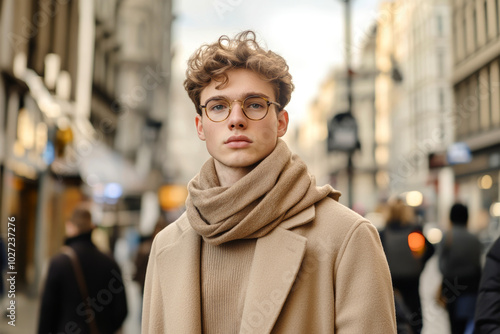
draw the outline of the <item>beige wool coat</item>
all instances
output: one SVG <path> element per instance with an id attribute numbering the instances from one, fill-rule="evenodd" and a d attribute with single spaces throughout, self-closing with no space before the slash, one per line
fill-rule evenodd
<path id="1" fill-rule="evenodd" d="M 368 221 L 330 198 L 326 198 L 282 223 L 270 233 L 257 240 L 243 311 L 240 333 L 324 333 L 383 334 L 396 333 L 396 325 L 393 294 L 389 270 L 376 228 Z M 200 290 L 200 254 L 202 238 L 194 232 L 185 214 L 158 234 L 154 241 L 147 271 L 143 310 L 142 333 L 202 333 Z"/>

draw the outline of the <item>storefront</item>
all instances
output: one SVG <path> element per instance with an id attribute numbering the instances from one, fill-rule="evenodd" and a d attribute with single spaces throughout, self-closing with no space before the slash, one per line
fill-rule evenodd
<path id="1" fill-rule="evenodd" d="M 480 232 L 486 236 L 496 236 L 500 234 L 500 230 L 498 213 L 494 210 L 496 203 L 500 202 L 500 188 L 499 184 L 500 174 L 500 145 L 496 145 L 491 147 L 473 152 L 470 163 L 453 166 L 455 176 L 457 191 L 457 199 L 467 204 L 470 211 L 469 226 L 474 231 Z"/>
<path id="2" fill-rule="evenodd" d="M 2 127 L 3 137 L 1 178 L 2 182 L 1 203 L 1 213 L 2 221 L 6 222 L 9 217 L 14 217 L 16 222 L 15 241 L 16 282 L 19 288 L 29 287 L 37 281 L 36 261 L 35 257 L 37 244 L 36 234 L 38 217 L 41 207 L 40 189 L 42 176 L 48 168 L 46 158 L 49 129 L 26 84 L 4 72 L 2 76 L 2 108 L 5 112 Z M 6 236 L 7 230 L 7 224 L 1 224 L 0 229 L 2 236 Z"/>
<path id="3" fill-rule="evenodd" d="M 16 222 L 16 249 L 16 283 L 19 289 L 33 295 L 37 293 L 43 270 L 50 256 L 58 252 L 64 238 L 64 221 L 71 213 L 67 211 L 84 198 L 80 189 L 81 181 L 77 167 L 54 170 L 54 161 L 66 159 L 65 147 L 71 145 L 71 124 L 64 125 L 55 118 L 51 118 L 41 107 L 40 97 L 30 84 L 5 72 L 2 72 L 0 108 L 5 113 L 1 125 L 2 134 L 1 177 L 2 189 L 0 197 L 1 219 L 6 222 L 9 217 L 14 217 Z M 0 231 L 6 241 L 7 224 L 0 224 Z"/>

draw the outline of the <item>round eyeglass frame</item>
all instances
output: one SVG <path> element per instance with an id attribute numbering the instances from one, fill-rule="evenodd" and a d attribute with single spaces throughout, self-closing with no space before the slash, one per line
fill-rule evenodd
<path id="1" fill-rule="evenodd" d="M 262 96 L 256 95 L 251 95 L 242 100 L 237 100 L 229 101 L 228 99 L 224 98 L 212 98 L 206 101 L 204 105 L 199 105 L 200 109 L 204 109 L 206 117 L 209 119 L 213 122 L 222 122 L 226 120 L 230 115 L 232 110 L 233 103 L 236 102 L 240 102 L 242 111 L 246 118 L 250 120 L 257 121 L 264 119 L 267 115 L 269 111 L 269 106 L 272 104 L 276 105 L 280 110 L 281 106 L 279 103 L 270 100 Z M 262 117 L 257 119 L 253 118 L 250 118 L 246 113 L 244 107 L 244 102 L 250 98 L 260 98 L 266 101 L 267 107 L 267 109 L 265 113 Z M 225 100 L 228 102 L 229 106 L 229 111 L 224 119 L 217 121 L 214 120 L 209 116 L 206 108 L 208 103 L 215 99 L 221 100 Z"/>

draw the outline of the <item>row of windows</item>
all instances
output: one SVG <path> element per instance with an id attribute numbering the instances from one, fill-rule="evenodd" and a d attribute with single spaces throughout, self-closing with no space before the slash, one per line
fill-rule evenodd
<path id="1" fill-rule="evenodd" d="M 449 29 L 446 29 L 446 25 L 449 21 L 447 11 L 442 10 L 442 8 L 434 8 L 435 15 L 430 15 L 419 20 L 415 20 L 412 24 L 412 43 L 414 48 L 423 47 L 427 45 L 429 41 L 429 37 L 446 37 L 449 33 Z M 403 32 L 402 37 L 403 40 L 407 38 Z M 398 30 L 394 33 L 397 34 Z"/>
<path id="2" fill-rule="evenodd" d="M 417 91 L 411 97 L 412 103 L 410 107 L 411 119 L 414 126 L 411 130 L 413 138 L 418 142 L 427 141 L 432 138 L 432 144 L 436 146 L 449 144 L 451 140 L 452 129 L 447 125 L 452 124 L 453 118 L 453 114 L 449 112 L 450 98 L 451 92 L 446 84 L 435 84 L 433 85 L 428 85 Z"/>
<path id="3" fill-rule="evenodd" d="M 495 128 L 500 128 L 500 72 L 499 59 L 496 60 L 485 66 L 483 68 L 455 86 L 455 95 L 456 99 L 455 114 L 455 120 L 457 139 L 462 139 L 469 136 Z"/>
<path id="4" fill-rule="evenodd" d="M 451 69 L 450 62 L 451 54 L 448 47 L 448 38 L 451 38 L 450 31 L 446 27 L 450 21 L 450 17 L 447 11 L 442 8 L 436 8 L 434 15 L 429 15 L 421 18 L 412 24 L 410 38 L 405 35 L 404 31 L 399 31 L 400 37 L 396 39 L 399 48 L 405 39 L 408 39 L 408 64 L 406 68 L 403 67 L 405 78 L 408 82 L 418 83 L 430 80 L 441 79 L 448 79 Z M 398 34 L 397 28 L 395 34 Z"/>
<path id="5" fill-rule="evenodd" d="M 451 70 L 450 57 L 449 50 L 440 46 L 435 47 L 431 45 L 426 48 L 418 49 L 408 57 L 407 64 L 403 63 L 401 64 L 401 68 L 403 71 L 404 80 L 413 85 L 425 84 L 425 82 L 440 80 L 447 80 L 450 78 Z"/>
<path id="6" fill-rule="evenodd" d="M 34 70 L 41 76 L 45 75 L 45 63 L 47 54 L 57 54 L 60 61 L 60 70 L 69 72 L 72 82 L 76 81 L 77 66 L 78 20 L 78 2 L 74 0 L 62 1 L 45 1 L 30 0 L 12 2 L 14 17 L 21 18 L 12 20 L 12 27 L 7 27 L 8 31 L 2 33 L 2 38 L 6 38 L 12 51 L 12 57 L 18 54 L 27 54 L 27 67 Z M 8 4 L 0 2 L 0 10 L 6 8 Z M 71 97 L 74 97 L 75 85 L 71 85 Z M 8 17 L 7 22 L 12 18 Z"/>
<path id="7" fill-rule="evenodd" d="M 465 59 L 479 49 L 488 44 L 493 40 L 499 39 L 500 33 L 500 0 L 471 0 L 458 7 L 454 8 L 453 15 L 454 46 L 455 60 L 457 63 Z"/>

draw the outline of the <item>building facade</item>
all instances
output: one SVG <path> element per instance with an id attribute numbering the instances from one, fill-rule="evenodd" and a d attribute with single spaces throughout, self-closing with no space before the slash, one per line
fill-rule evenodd
<path id="1" fill-rule="evenodd" d="M 446 166 L 429 168 L 429 157 L 445 152 L 453 140 L 453 128 L 445 114 L 451 109 L 453 98 L 451 80 L 452 72 L 451 13 L 448 1 L 418 1 L 403 0 L 382 4 L 381 9 L 383 20 L 379 20 L 380 33 L 377 37 L 377 60 L 379 71 L 377 79 L 377 140 L 380 144 L 377 148 L 377 161 L 385 174 L 381 180 L 385 179 L 391 196 L 404 196 L 410 192 L 422 194 L 422 201 L 418 203 L 410 203 L 418 207 L 425 221 L 443 222 L 453 200 L 453 172 Z"/>
<path id="2" fill-rule="evenodd" d="M 449 114 L 454 126 L 455 141 L 465 143 L 471 154 L 470 163 L 453 166 L 456 182 L 458 199 L 467 203 L 474 213 L 471 220 L 476 229 L 488 230 L 490 235 L 498 234 L 498 213 L 494 209 L 494 204 L 500 201 L 499 179 L 500 175 L 500 11 L 500 0 L 459 0 L 452 2 L 453 46 L 453 87 L 455 99 L 454 107 Z"/>
<path id="3" fill-rule="evenodd" d="M 1 1 L 0 27 L 2 36 L 0 51 L 0 68 L 2 75 L 0 82 L 0 130 L 3 141 L 1 147 L 2 186 L 1 203 L 1 218 L 6 222 L 9 216 L 16 220 L 19 231 L 16 236 L 16 266 L 18 287 L 29 292 L 36 292 L 41 275 L 43 263 L 64 237 L 63 224 L 57 223 L 69 216 L 68 208 L 84 197 L 79 187 L 82 181 L 78 179 L 78 167 L 73 155 L 75 139 L 81 139 L 83 134 L 75 124 L 82 124 L 89 113 L 86 101 L 90 101 L 90 86 L 84 85 L 92 79 L 89 74 L 92 64 L 85 59 L 92 57 L 92 44 L 80 35 L 91 21 L 84 14 L 93 8 L 78 1 L 9 1 Z M 7 226 L 1 225 L 2 237 L 7 238 Z M 78 54 L 84 49 L 85 55 Z"/>
<path id="4" fill-rule="evenodd" d="M 117 183 L 123 194 L 138 194 L 150 190 L 151 177 L 161 166 L 154 154 L 146 150 L 146 156 L 140 156 L 136 153 L 141 146 L 147 145 L 152 152 L 157 148 L 156 131 L 163 122 L 163 99 L 168 97 L 170 47 L 171 1 L 142 2 L 107 0 L 82 1 L 76 0 L 0 0 L 0 34 L 5 37 L 0 40 L 0 125 L 1 219 L 15 218 L 21 232 L 16 237 L 16 257 L 17 283 L 19 288 L 36 294 L 44 266 L 51 255 L 57 252 L 64 240 L 64 223 L 77 203 L 100 195 L 101 199 L 117 199 L 121 195 L 116 191 L 108 198 L 104 191 L 106 184 Z M 125 115 L 135 115 L 133 129 L 122 123 L 130 123 Z M 0 227 L 1 237 L 7 238 L 7 223 Z M 134 11 L 143 13 L 138 16 L 131 15 Z M 96 216 L 98 224 L 101 217 Z"/>

